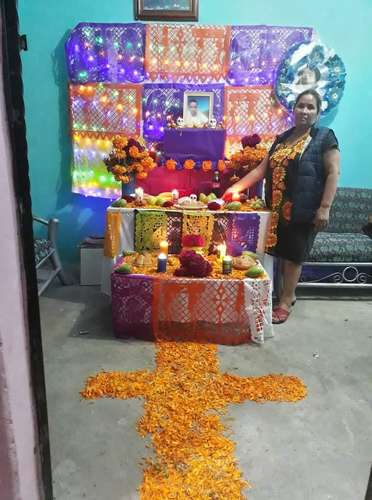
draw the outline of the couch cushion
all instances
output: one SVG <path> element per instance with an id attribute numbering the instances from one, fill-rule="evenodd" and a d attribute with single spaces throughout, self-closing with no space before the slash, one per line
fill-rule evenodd
<path id="1" fill-rule="evenodd" d="M 311 252 L 308 261 L 313 262 L 372 262 L 372 240 L 363 234 L 349 233 L 334 233 L 322 232 L 317 235 Z"/>
<path id="2" fill-rule="evenodd" d="M 35 259 L 36 265 L 40 263 L 53 249 L 53 247 L 52 242 L 46 239 L 35 239 L 34 242 Z"/>
<path id="3" fill-rule="evenodd" d="M 360 233 L 363 226 L 367 223 L 369 215 L 372 215 L 372 189 L 352 188 L 338 188 L 330 213 L 330 222 L 327 231 L 331 233 Z"/>

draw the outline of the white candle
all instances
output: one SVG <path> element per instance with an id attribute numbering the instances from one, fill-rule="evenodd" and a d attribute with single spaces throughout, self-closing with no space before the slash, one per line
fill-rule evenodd
<path id="1" fill-rule="evenodd" d="M 172 190 L 172 194 L 173 202 L 177 202 L 179 198 L 179 191 L 177 189 L 173 189 L 175 190 Z"/>
<path id="2" fill-rule="evenodd" d="M 240 194 L 238 193 L 233 193 L 232 196 L 232 200 L 235 201 L 240 201 Z"/>
<path id="3" fill-rule="evenodd" d="M 225 243 L 218 245 L 217 250 L 219 259 L 222 261 L 226 255 L 227 248 Z"/>
<path id="4" fill-rule="evenodd" d="M 137 202 L 142 202 L 144 197 L 144 192 L 143 188 L 139 187 L 135 189 L 135 198 Z"/>

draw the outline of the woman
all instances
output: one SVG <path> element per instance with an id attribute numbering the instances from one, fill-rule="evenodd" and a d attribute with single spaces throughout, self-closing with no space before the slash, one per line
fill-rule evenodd
<path id="1" fill-rule="evenodd" d="M 282 259 L 283 288 L 280 295 L 278 304 L 273 310 L 273 323 L 282 323 L 286 321 L 295 302 L 295 290 L 301 274 L 302 264 L 308 257 L 317 232 L 326 229 L 329 219 L 330 208 L 336 192 L 339 173 L 340 154 L 338 148 L 338 142 L 332 130 L 315 125 L 321 113 L 321 98 L 315 90 L 307 89 L 298 96 L 294 106 L 295 126 L 277 137 L 268 154 L 258 167 L 229 188 L 225 194 L 244 191 L 265 177 L 265 193 L 267 206 L 272 212 L 270 232 L 267 240 L 266 251 Z"/>

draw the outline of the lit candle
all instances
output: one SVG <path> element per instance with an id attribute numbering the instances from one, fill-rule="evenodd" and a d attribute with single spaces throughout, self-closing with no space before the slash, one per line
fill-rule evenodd
<path id="1" fill-rule="evenodd" d="M 232 196 L 232 200 L 235 201 L 240 201 L 240 194 L 238 193 L 233 193 Z"/>
<path id="2" fill-rule="evenodd" d="M 217 249 L 217 253 L 218 257 L 220 259 L 221 263 L 226 255 L 226 244 L 224 243 L 219 245 L 218 245 Z"/>
<path id="3" fill-rule="evenodd" d="M 177 202 L 179 198 L 179 191 L 176 189 L 175 188 L 172 192 L 172 196 L 173 202 Z"/>
<path id="4" fill-rule="evenodd" d="M 160 252 L 163 254 L 167 255 L 168 253 L 168 246 L 169 246 L 167 241 L 163 240 L 164 241 L 160 241 L 159 246 Z"/>
<path id="5" fill-rule="evenodd" d="M 135 189 L 135 198 L 136 202 L 142 202 L 144 197 L 144 192 L 143 188 L 139 187 Z"/>
<path id="6" fill-rule="evenodd" d="M 160 273 L 165 273 L 167 268 L 167 255 L 163 253 L 160 253 L 158 257 L 157 264 L 157 272 Z"/>
<path id="7" fill-rule="evenodd" d="M 232 271 L 232 259 L 230 256 L 226 256 L 223 258 L 222 265 L 222 273 L 228 275 L 226 274 L 230 274 Z"/>

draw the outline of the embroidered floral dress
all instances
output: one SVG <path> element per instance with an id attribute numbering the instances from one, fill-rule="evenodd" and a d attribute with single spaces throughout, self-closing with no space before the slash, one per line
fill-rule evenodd
<path id="1" fill-rule="evenodd" d="M 298 162 L 294 161 L 304 150 L 309 140 L 309 134 L 304 135 L 296 143 L 289 145 L 284 142 L 277 145 L 269 160 L 269 168 L 272 169 L 272 179 L 271 208 L 272 212 L 270 230 L 266 246 L 266 251 L 270 251 L 277 245 L 277 229 L 279 222 L 287 224 L 291 221 L 292 200 L 294 185 L 298 166 Z"/>

